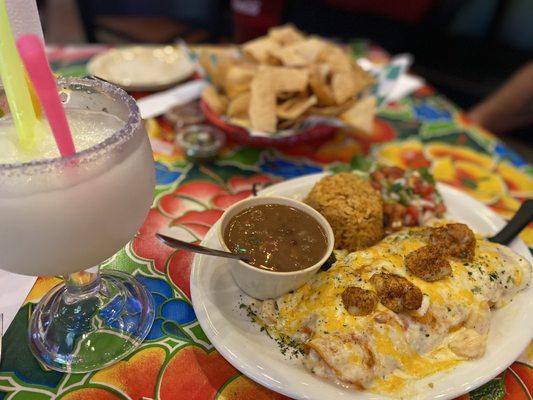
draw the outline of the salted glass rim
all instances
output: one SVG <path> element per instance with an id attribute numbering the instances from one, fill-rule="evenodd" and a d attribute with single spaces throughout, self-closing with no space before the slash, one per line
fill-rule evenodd
<path id="1" fill-rule="evenodd" d="M 63 157 L 48 158 L 24 162 L 8 163 L 0 163 L 0 175 L 3 173 L 36 173 L 48 171 L 58 168 L 63 168 L 67 163 L 72 165 L 72 162 L 84 164 L 100 157 L 115 147 L 128 141 L 135 133 L 141 121 L 140 113 L 135 100 L 124 90 L 108 82 L 93 78 L 86 78 L 64 77 L 57 80 L 58 89 L 65 88 L 78 84 L 111 96 L 114 100 L 122 103 L 126 105 L 128 110 L 128 117 L 123 126 L 106 139 L 71 156 Z"/>

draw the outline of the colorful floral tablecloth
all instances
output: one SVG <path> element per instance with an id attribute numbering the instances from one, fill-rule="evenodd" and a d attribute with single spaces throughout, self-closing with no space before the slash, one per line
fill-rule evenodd
<path id="1" fill-rule="evenodd" d="M 66 400 L 130 400 L 153 399 L 169 400 L 188 399 L 253 400 L 286 398 L 258 385 L 241 374 L 222 358 L 209 342 L 196 319 L 190 300 L 189 276 L 192 259 L 191 253 L 169 249 L 154 238 L 154 234 L 162 227 L 172 226 L 176 234 L 187 240 L 199 241 L 228 206 L 250 195 L 253 183 L 268 183 L 337 167 L 342 163 L 350 163 L 357 155 L 368 154 L 380 162 L 407 167 L 429 166 L 438 180 L 460 188 L 489 206 L 505 218 L 511 217 L 524 199 L 533 197 L 533 169 L 514 152 L 507 148 L 492 135 L 471 123 L 462 111 L 427 86 L 414 94 L 381 110 L 371 135 L 341 129 L 328 140 L 278 150 L 249 148 L 231 144 L 226 147 L 218 160 L 212 164 L 198 165 L 187 162 L 181 150 L 173 145 L 174 131 L 163 119 L 150 119 L 146 123 L 155 151 L 157 183 L 154 205 L 139 233 L 131 243 L 104 264 L 105 268 L 121 269 L 135 275 L 151 292 L 157 305 L 157 317 L 146 341 L 133 355 L 104 370 L 86 374 L 72 375 L 45 370 L 32 356 L 26 341 L 29 317 L 37 301 L 60 280 L 56 278 L 39 278 L 18 315 L 4 336 L 4 352 L 0 366 L 0 399 L 21 400 L 44 400 L 56 398 Z M 497 378 L 461 399 L 533 399 L 533 349 L 531 345 L 520 359 Z M 67 75 L 84 75 L 87 58 L 104 48 L 98 47 L 54 48 L 49 53 L 56 70 Z M 529 226 L 521 236 L 533 247 L 533 226 Z M 367 55 L 375 59 L 383 59 L 383 53 L 372 50 Z"/>

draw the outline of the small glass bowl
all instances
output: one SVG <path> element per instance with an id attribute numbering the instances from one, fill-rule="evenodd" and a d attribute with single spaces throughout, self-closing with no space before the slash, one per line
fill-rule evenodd
<path id="1" fill-rule="evenodd" d="M 176 139 L 177 144 L 182 148 L 189 159 L 197 161 L 206 161 L 212 159 L 217 156 L 217 155 L 225 143 L 225 137 L 223 133 L 213 126 L 202 124 L 196 124 L 185 127 L 178 132 Z"/>

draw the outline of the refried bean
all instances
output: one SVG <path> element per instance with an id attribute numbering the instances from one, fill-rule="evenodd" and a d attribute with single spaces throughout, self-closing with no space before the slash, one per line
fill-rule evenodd
<path id="1" fill-rule="evenodd" d="M 310 215 L 293 207 L 277 204 L 256 205 L 241 211 L 230 220 L 224 232 L 224 240 L 230 251 L 236 254 L 241 254 L 249 256 L 248 263 L 258 268 L 281 272 L 296 271 L 307 268 L 317 263 L 324 256 L 327 249 L 327 240 L 325 232 L 319 223 Z"/>

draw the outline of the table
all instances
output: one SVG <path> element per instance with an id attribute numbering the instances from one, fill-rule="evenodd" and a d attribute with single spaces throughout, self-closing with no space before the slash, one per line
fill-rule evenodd
<path id="1" fill-rule="evenodd" d="M 380 112 L 373 133 L 368 136 L 341 130 L 328 140 L 279 150 L 250 148 L 229 144 L 216 163 L 200 166 L 187 162 L 181 151 L 171 145 L 175 133 L 163 119 L 150 119 L 146 123 L 155 152 L 157 183 L 154 204 L 138 236 L 103 266 L 133 273 L 151 292 L 157 305 L 157 317 L 146 342 L 130 357 L 106 369 L 87 374 L 71 375 L 44 370 L 32 356 L 26 342 L 29 315 L 41 296 L 61 280 L 54 278 L 39 278 L 4 338 L 4 352 L 0 369 L 0 399 L 21 400 L 61 399 L 66 400 L 184 399 L 259 400 L 286 398 L 256 384 L 238 372 L 215 351 L 197 322 L 190 300 L 189 277 L 192 255 L 186 252 L 171 250 L 153 237 L 159 228 L 172 225 L 179 237 L 193 241 L 201 240 L 226 207 L 250 195 L 253 183 L 264 184 L 337 167 L 367 153 L 378 161 L 408 167 L 430 166 L 438 180 L 458 187 L 490 206 L 503 217 L 510 217 L 524 199 L 533 197 L 533 169 L 513 151 L 507 148 L 492 135 L 472 123 L 461 110 L 427 85 L 410 96 L 388 106 Z M 462 399 L 530 399 L 533 392 L 533 345 L 523 356 L 500 376 Z M 53 65 L 60 74 L 84 76 L 86 59 L 106 48 L 101 46 L 52 48 L 50 54 Z M 369 48 L 366 55 L 373 60 L 383 60 L 386 56 L 377 49 Z M 521 234 L 529 246 L 533 247 L 533 224 Z"/>

